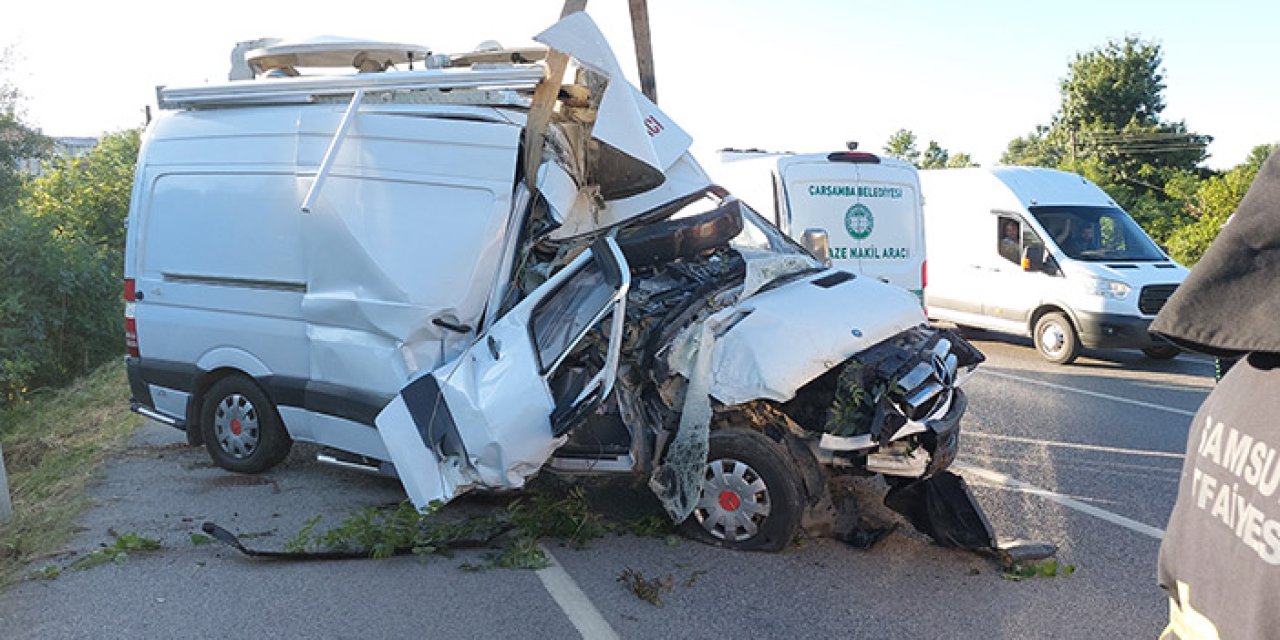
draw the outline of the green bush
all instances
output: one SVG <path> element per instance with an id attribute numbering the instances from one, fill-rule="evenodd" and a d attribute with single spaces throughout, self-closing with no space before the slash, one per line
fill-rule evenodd
<path id="1" fill-rule="evenodd" d="M 137 129 L 104 136 L 98 146 L 84 157 L 59 160 L 48 165 L 45 174 L 24 184 L 21 198 L 0 211 L 0 407 L 33 390 L 63 385 L 123 351 L 122 277 L 124 230 L 140 137 Z"/>
<path id="2" fill-rule="evenodd" d="M 122 259 L 120 250 L 99 248 L 80 238 L 59 235 L 51 221 L 13 210 L 0 215 L 0 407 L 7 404 L 24 393 L 38 388 L 61 386 L 123 350 L 123 314 L 118 266 Z"/>

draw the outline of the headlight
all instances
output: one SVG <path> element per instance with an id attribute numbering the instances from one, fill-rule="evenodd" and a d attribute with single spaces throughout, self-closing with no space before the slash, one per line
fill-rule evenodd
<path id="1" fill-rule="evenodd" d="M 1131 290 L 1131 286 L 1124 282 L 1115 280 L 1096 278 L 1089 278 L 1085 280 L 1085 285 L 1087 293 L 1111 299 L 1121 300 L 1127 297 Z"/>

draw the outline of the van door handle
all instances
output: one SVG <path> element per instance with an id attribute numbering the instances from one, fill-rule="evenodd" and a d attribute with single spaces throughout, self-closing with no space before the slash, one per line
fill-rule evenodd
<path id="1" fill-rule="evenodd" d="M 493 336 L 487 336 L 487 347 L 493 359 L 497 361 L 500 357 L 500 344 Z"/>
<path id="2" fill-rule="evenodd" d="M 472 327 L 465 324 L 459 324 L 446 321 L 440 318 L 436 318 L 432 320 L 432 324 L 443 328 L 452 331 L 465 334 L 472 332 Z"/>

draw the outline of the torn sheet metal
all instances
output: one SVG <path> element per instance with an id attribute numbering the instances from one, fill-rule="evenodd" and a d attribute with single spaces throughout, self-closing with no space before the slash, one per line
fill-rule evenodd
<path id="1" fill-rule="evenodd" d="M 708 393 L 711 381 L 711 365 L 716 344 L 716 315 L 706 321 L 685 330 L 677 348 L 673 349 L 673 357 L 678 358 L 687 368 L 687 384 L 678 428 L 661 465 L 656 468 L 650 478 L 649 487 L 662 503 L 672 521 L 678 523 L 689 517 L 701 496 L 709 449 L 710 424 L 713 414 Z"/>
<path id="2" fill-rule="evenodd" d="M 573 58 L 585 67 L 609 79 L 592 132 L 592 137 L 644 163 L 662 173 L 687 151 L 692 142 L 691 136 L 681 129 L 640 91 L 628 83 L 618 62 L 602 33 L 592 19 L 584 11 L 568 15 L 538 35 L 534 39 Z"/>
<path id="3" fill-rule="evenodd" d="M 437 319 L 457 327 L 479 318 L 489 297 L 490 274 L 496 270 L 506 238 L 520 128 L 507 124 L 451 121 L 360 112 L 354 115 L 346 139 L 334 157 L 332 173 L 310 213 L 300 213 L 305 251 L 306 287 L 301 309 L 309 344 L 308 378 L 315 383 L 362 390 L 390 398 L 417 369 L 430 370 L 462 349 L 472 336 L 433 323 Z M 296 161 L 298 167 L 318 167 L 342 115 L 340 107 L 329 110 L 303 110 L 299 116 Z M 422 151 L 447 145 L 453 140 L 468 169 L 466 177 L 458 175 L 459 157 Z M 294 184 L 300 200 L 310 187 L 311 178 L 299 175 Z M 458 286 L 441 286 L 438 280 L 422 274 L 447 273 Z"/>
<path id="4" fill-rule="evenodd" d="M 739 299 L 744 300 L 756 294 L 762 287 L 780 277 L 813 268 L 813 259 L 807 256 L 791 254 L 782 254 L 770 251 L 734 246 L 746 263 L 746 274 Z"/>
<path id="5" fill-rule="evenodd" d="M 685 153 L 666 170 L 666 181 L 659 187 L 631 197 L 608 201 L 595 197 L 579 197 L 560 227 L 551 234 L 551 238 L 557 240 L 572 238 L 621 224 L 637 216 L 694 193 L 704 190 L 713 183 L 691 154 Z"/>
<path id="6" fill-rule="evenodd" d="M 830 287 L 822 287 L 811 282 L 824 274 L 818 274 L 808 279 L 757 294 L 734 306 L 740 320 L 720 336 L 711 367 L 713 376 L 709 392 L 717 401 L 730 406 L 758 399 L 784 402 L 791 399 L 800 387 L 854 355 L 900 332 L 902 328 L 923 324 L 925 319 L 917 299 L 908 292 L 887 288 L 870 279 L 855 277 Z M 689 377 L 688 364 L 668 359 L 674 370 Z M 867 300 L 876 300 L 875 306 L 868 305 Z"/>

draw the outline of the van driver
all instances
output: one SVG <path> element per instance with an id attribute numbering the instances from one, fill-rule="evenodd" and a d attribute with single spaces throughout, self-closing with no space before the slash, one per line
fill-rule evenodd
<path id="1" fill-rule="evenodd" d="M 1020 226 L 1017 221 L 1005 219 L 1002 225 L 1002 233 L 999 244 L 999 252 L 1001 256 L 1010 261 L 1016 263 L 1020 263 Z"/>

